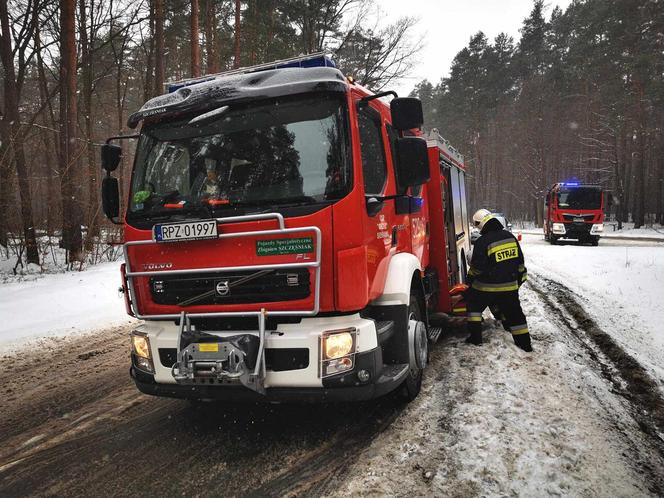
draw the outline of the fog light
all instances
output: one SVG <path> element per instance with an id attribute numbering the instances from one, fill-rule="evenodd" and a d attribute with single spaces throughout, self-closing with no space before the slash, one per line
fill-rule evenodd
<path id="1" fill-rule="evenodd" d="M 137 368 L 141 370 L 145 371 L 149 373 L 154 373 L 154 368 L 151 359 L 140 357 L 134 355 L 134 363 Z"/>
<path id="2" fill-rule="evenodd" d="M 554 223 L 552 227 L 552 231 L 557 234 L 562 234 L 566 233 L 565 225 L 562 223 Z"/>
<path id="3" fill-rule="evenodd" d="M 359 380 L 364 383 L 365 382 L 369 381 L 370 377 L 371 377 L 370 373 L 366 370 L 359 370 L 357 374 Z"/>
<path id="4" fill-rule="evenodd" d="M 355 329 L 347 329 L 342 331 L 336 331 L 326 332 L 322 338 L 322 359 L 324 360 L 341 358 L 355 352 Z"/>

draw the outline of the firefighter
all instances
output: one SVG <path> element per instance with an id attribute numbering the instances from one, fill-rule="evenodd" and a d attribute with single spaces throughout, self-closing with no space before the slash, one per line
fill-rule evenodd
<path id="1" fill-rule="evenodd" d="M 524 351 L 532 351 L 531 342 L 526 319 L 520 304 L 518 292 L 519 288 L 527 279 L 527 275 L 522 250 L 516 238 L 509 232 L 503 229 L 502 224 L 487 209 L 480 209 L 473 216 L 473 223 L 480 231 L 480 237 L 475 241 L 468 277 L 469 289 L 466 294 L 467 308 L 467 324 L 469 335 L 466 342 L 477 345 L 482 344 L 482 334 L 481 329 L 482 313 L 486 307 L 500 310 L 504 316 L 503 326 L 512 333 L 515 344 Z"/>

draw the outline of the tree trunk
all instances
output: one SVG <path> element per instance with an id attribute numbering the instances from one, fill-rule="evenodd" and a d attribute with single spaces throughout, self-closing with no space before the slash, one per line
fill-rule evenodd
<path id="1" fill-rule="evenodd" d="M 236 69 L 240 67 L 240 58 L 241 54 L 240 50 L 241 28 L 241 0 L 235 0 L 235 15 L 234 38 L 234 62 L 233 67 Z"/>
<path id="2" fill-rule="evenodd" d="M 63 221 L 62 246 L 69 251 L 69 262 L 81 260 L 82 239 L 81 226 L 81 210 L 79 165 L 79 155 L 76 132 L 77 114 L 76 96 L 77 84 L 76 66 L 77 62 L 75 32 L 75 0 L 60 0 L 61 45 L 60 78 L 61 85 L 60 98 L 60 155 L 61 189 L 63 209 Z"/>
<path id="3" fill-rule="evenodd" d="M 42 118 L 42 123 L 45 128 L 42 138 L 44 149 L 44 164 L 46 168 L 47 191 L 46 200 L 48 207 L 46 217 L 46 224 L 47 232 L 49 236 L 53 235 L 57 224 L 56 217 L 61 215 L 60 199 L 57 195 L 54 176 L 59 178 L 59 173 L 57 169 L 57 161 L 54 161 L 54 153 L 57 149 L 57 143 L 58 139 L 55 131 L 46 131 L 50 126 L 51 130 L 57 126 L 55 115 L 49 96 L 48 86 L 45 69 L 41 53 L 41 42 L 39 32 L 35 32 L 35 40 L 38 78 L 40 98 L 40 107 L 47 109 L 47 114 Z M 46 121 L 48 117 L 51 121 Z"/>
<path id="4" fill-rule="evenodd" d="M 200 77 L 200 55 L 199 32 L 199 4 L 198 0 L 191 0 L 191 41 L 190 39 L 191 47 L 191 77 Z"/>
<path id="5" fill-rule="evenodd" d="M 79 0 L 80 39 L 81 55 L 82 85 L 82 95 L 81 99 L 86 143 L 87 178 L 88 202 L 86 215 L 87 231 L 84 247 L 86 252 L 90 252 L 93 248 L 95 238 L 99 233 L 99 222 L 98 218 L 99 208 L 97 172 L 94 149 L 92 96 L 93 88 L 93 62 L 91 55 L 92 34 L 88 36 L 87 29 L 86 0 Z M 90 23 L 94 22 L 93 1 L 90 5 Z"/>
<path id="6" fill-rule="evenodd" d="M 4 69 L 4 114 L 2 122 L 2 136 L 3 144 L 8 144 L 6 151 L 7 157 L 13 159 L 17 174 L 20 198 L 20 207 L 26 251 L 26 259 L 27 263 L 39 264 L 39 256 L 32 210 L 31 194 L 24 149 L 23 135 L 20 122 L 19 103 L 20 97 L 16 77 L 11 43 L 12 35 L 9 26 L 9 16 L 7 8 L 7 0 L 0 0 L 0 26 L 2 34 L 2 43 L 0 47 L 0 55 Z M 8 176 L 3 183 L 9 180 Z M 5 216 L 5 212 L 0 215 Z"/>
<path id="7" fill-rule="evenodd" d="M 155 0 L 154 8 L 155 10 L 154 16 L 155 26 L 155 75 L 154 95 L 160 95 L 164 93 L 164 0 Z"/>
<path id="8" fill-rule="evenodd" d="M 215 0 L 206 0 L 205 31 L 206 62 L 207 74 L 212 74 L 220 72 L 217 49 L 217 37 L 216 32 L 217 28 L 216 17 Z"/>
<path id="9" fill-rule="evenodd" d="M 154 72 L 154 61 L 155 39 L 155 9 L 154 0 L 149 0 L 149 35 L 150 35 L 147 55 L 144 92 L 143 100 L 144 102 L 150 99 L 154 94 L 154 84 L 153 80 Z"/>
<path id="10" fill-rule="evenodd" d="M 636 183 L 635 190 L 634 228 L 637 229 L 642 227 L 645 223 L 645 214 L 646 198 L 645 194 L 646 162 L 645 160 L 646 148 L 645 112 L 643 108 L 643 90 L 639 87 L 639 105 L 639 128 L 637 134 L 637 152 L 635 178 Z"/>

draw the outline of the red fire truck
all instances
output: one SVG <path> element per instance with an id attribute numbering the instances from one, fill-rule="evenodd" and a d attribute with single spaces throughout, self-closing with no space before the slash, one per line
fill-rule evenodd
<path id="1" fill-rule="evenodd" d="M 171 84 L 170 93 L 152 99 L 128 119 L 131 128 L 141 125 L 136 151 L 126 212 L 121 219 L 118 181 L 110 175 L 120 163 L 123 148 L 110 142 L 126 137 L 111 137 L 102 148 L 102 167 L 108 172 L 102 183 L 103 210 L 110 219 L 125 226 L 123 289 L 128 313 L 144 321 L 131 334 L 131 376 L 142 393 L 194 399 L 353 400 L 374 398 L 399 388 L 408 400 L 418 395 L 430 344 L 441 332 L 429 324 L 430 313 L 453 312 L 449 290 L 465 279 L 465 255 L 469 249 L 463 158 L 436 133 L 423 137 L 421 103 L 415 98 L 398 98 L 394 92 L 374 94 L 344 76 L 327 56 L 314 55 Z"/>
<path id="2" fill-rule="evenodd" d="M 590 243 L 596 247 L 604 228 L 604 197 L 601 187 L 597 185 L 585 184 L 578 182 L 555 183 L 548 192 L 545 198 L 544 213 L 545 213 L 544 228 L 545 239 L 553 245 L 560 239 L 576 239 L 583 243 Z"/>

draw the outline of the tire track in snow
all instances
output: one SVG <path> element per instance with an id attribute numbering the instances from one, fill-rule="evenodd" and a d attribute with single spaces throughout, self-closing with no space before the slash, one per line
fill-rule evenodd
<path id="1" fill-rule="evenodd" d="M 629 354 L 606 332 L 591 318 L 569 288 L 560 283 L 535 273 L 529 280 L 531 288 L 553 314 L 555 319 L 569 331 L 569 336 L 577 341 L 584 349 L 592 361 L 600 370 L 602 375 L 612 386 L 611 391 L 628 402 L 629 412 L 640 429 L 650 449 L 664 458 L 664 398 L 660 387 L 643 366 Z M 664 476 L 661 469 L 654 466 L 643 457 L 643 448 L 630 438 L 628 432 L 618 421 L 614 421 L 614 426 L 628 441 L 633 461 L 641 466 L 640 471 L 648 473 L 648 484 L 652 491 L 660 496 L 664 496 Z"/>

